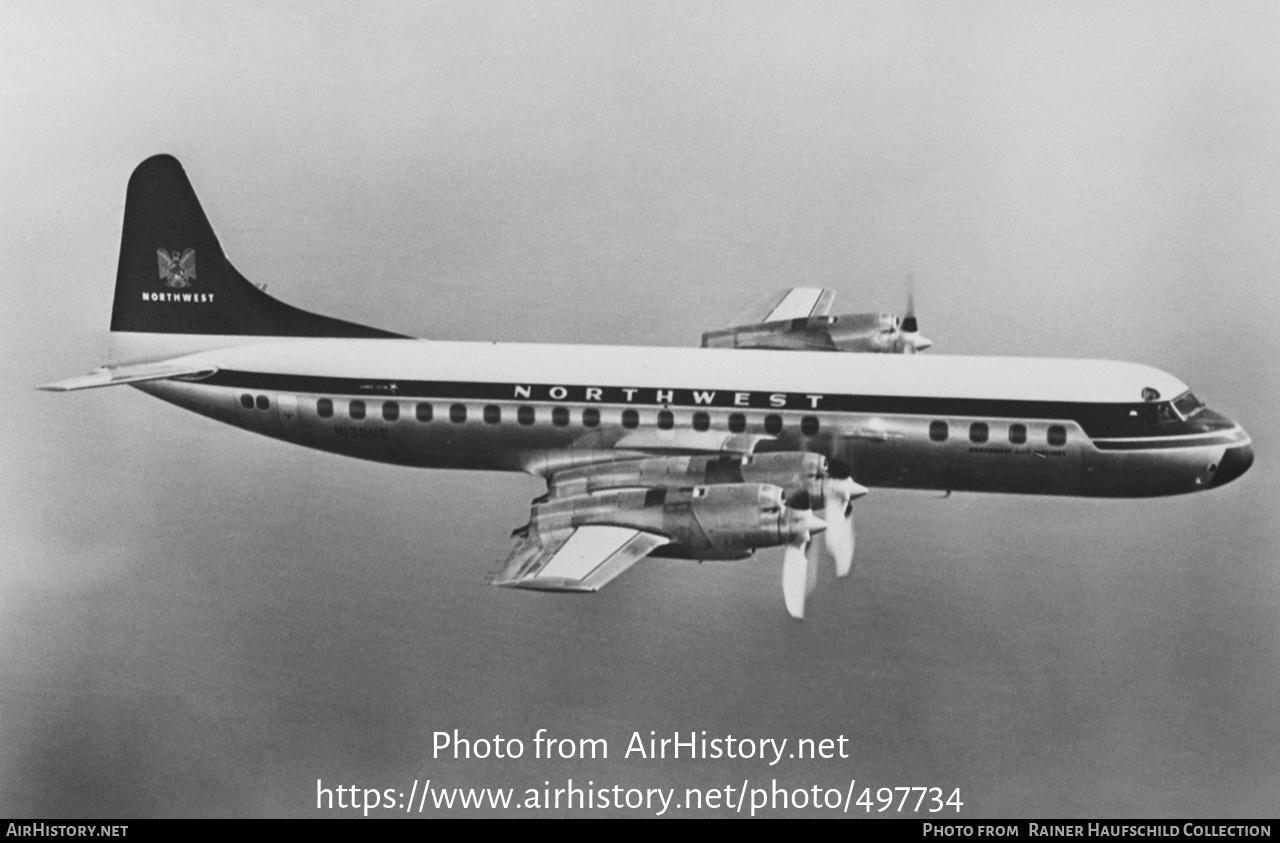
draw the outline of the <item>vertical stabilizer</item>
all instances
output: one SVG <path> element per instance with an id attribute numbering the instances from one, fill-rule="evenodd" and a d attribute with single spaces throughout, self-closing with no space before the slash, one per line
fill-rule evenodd
<path id="1" fill-rule="evenodd" d="M 273 298 L 245 279 L 228 261 L 180 163 L 170 155 L 158 155 L 141 162 L 129 180 L 111 325 L 112 335 L 125 334 L 188 336 L 194 339 L 204 336 L 397 338 L 401 335 L 304 311 Z"/>

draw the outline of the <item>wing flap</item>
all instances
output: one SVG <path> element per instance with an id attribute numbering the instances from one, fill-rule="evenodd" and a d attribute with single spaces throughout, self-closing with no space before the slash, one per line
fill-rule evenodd
<path id="1" fill-rule="evenodd" d="M 56 392 L 63 392 L 168 379 L 199 380 L 215 373 L 218 369 L 207 365 L 199 366 L 168 363 L 149 363 L 114 367 L 103 367 L 89 374 L 65 379 L 41 385 L 37 389 Z"/>
<path id="2" fill-rule="evenodd" d="M 570 529 L 558 530 L 546 535 L 532 530 L 520 536 L 494 584 L 500 586 L 555 591 L 593 592 L 599 590 L 657 547 L 669 543 L 665 537 L 625 527 L 588 525 Z"/>

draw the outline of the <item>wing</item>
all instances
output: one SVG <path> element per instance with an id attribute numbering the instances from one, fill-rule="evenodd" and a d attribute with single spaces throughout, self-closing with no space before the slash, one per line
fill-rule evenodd
<path id="1" fill-rule="evenodd" d="M 723 431 L 698 431 L 687 429 L 645 429 L 626 434 L 613 445 L 614 449 L 664 453 L 720 453 L 743 454 L 751 453 L 761 441 L 772 440 L 772 436 L 752 434 L 735 434 Z"/>
<path id="2" fill-rule="evenodd" d="M 826 288 L 793 288 L 784 292 L 773 294 L 756 313 L 764 312 L 753 321 L 725 329 L 703 333 L 701 345 L 708 348 L 758 349 L 912 354 L 931 348 L 932 342 L 920 334 L 912 297 L 909 292 L 907 313 L 901 318 L 885 313 L 829 314 L 836 293 Z"/>
<path id="3" fill-rule="evenodd" d="M 693 490 L 708 483 L 744 482 L 743 467 L 751 460 L 744 453 L 713 449 L 712 453 L 689 455 L 624 456 L 584 466 L 567 467 L 547 476 L 547 494 L 533 501 L 528 524 L 513 533 L 514 547 L 493 578 L 494 585 L 532 589 L 581 592 L 598 590 L 657 547 L 672 543 L 681 529 L 668 518 L 667 505 L 691 514 L 695 497 L 700 503 L 704 496 Z"/>
<path id="4" fill-rule="evenodd" d="M 766 348 L 788 350 L 836 350 L 826 329 L 829 321 L 829 313 L 836 294 L 831 289 L 803 287 L 774 293 L 744 317 L 744 321 L 733 327 L 704 333 L 701 346 L 715 348 Z"/>
<path id="5" fill-rule="evenodd" d="M 586 525 L 541 532 L 535 526 L 517 532 L 515 545 L 493 585 L 540 590 L 586 592 L 596 592 L 657 547 L 668 543 L 668 538 L 628 527 L 601 525 Z"/>

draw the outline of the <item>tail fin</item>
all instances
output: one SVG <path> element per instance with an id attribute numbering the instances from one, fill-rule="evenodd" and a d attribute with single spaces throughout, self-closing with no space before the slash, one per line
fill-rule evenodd
<path id="1" fill-rule="evenodd" d="M 225 335 L 299 337 L 396 338 L 400 335 L 308 312 L 276 300 L 245 279 L 226 258 L 180 163 L 170 155 L 157 155 L 139 164 L 129 181 L 111 325 L 111 332 L 171 335 Z"/>

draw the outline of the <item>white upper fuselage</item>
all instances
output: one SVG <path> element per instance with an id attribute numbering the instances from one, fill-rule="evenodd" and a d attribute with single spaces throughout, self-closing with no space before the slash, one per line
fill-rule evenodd
<path id="1" fill-rule="evenodd" d="M 1140 364 L 1105 360 L 933 355 L 838 354 L 819 352 L 507 343 L 446 342 L 425 340 L 298 339 L 245 343 L 243 338 L 225 338 L 232 345 L 196 353 L 178 359 L 223 369 L 320 377 L 547 384 L 813 394 L 843 394 L 1088 403 L 1131 403 L 1141 401 L 1143 388 L 1153 388 L 1168 400 L 1188 390 L 1186 385 L 1168 373 Z"/>

